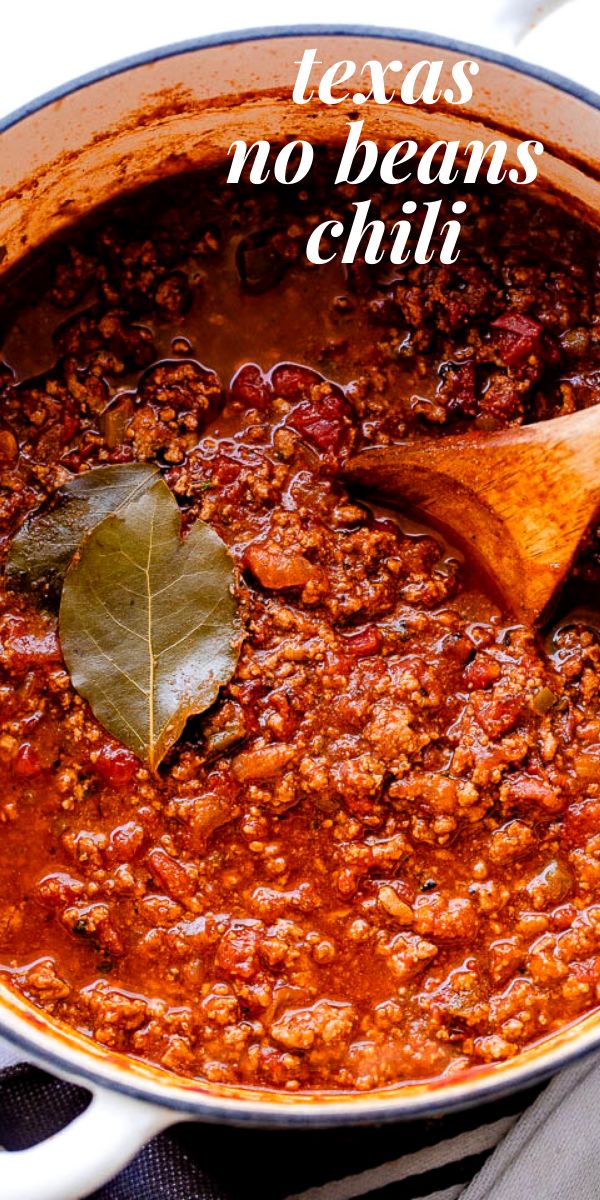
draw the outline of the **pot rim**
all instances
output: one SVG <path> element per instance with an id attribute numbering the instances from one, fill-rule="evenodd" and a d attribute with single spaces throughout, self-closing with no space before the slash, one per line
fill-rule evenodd
<path id="1" fill-rule="evenodd" d="M 295 24 L 283 26 L 267 26 L 251 27 L 193 38 L 157 47 L 121 58 L 76 77 L 43 93 L 0 118 L 0 134 L 44 108 L 99 81 L 119 75 L 135 68 L 204 49 L 248 42 L 307 36 L 368 38 L 419 43 L 470 55 L 524 74 L 566 93 L 600 111 L 600 93 L 584 86 L 558 73 L 505 52 L 420 30 L 359 24 Z"/>
<path id="2" fill-rule="evenodd" d="M 384 1087 L 375 1092 L 286 1093 L 276 1089 L 237 1088 L 235 1097 L 209 1090 L 211 1084 L 198 1079 L 181 1079 L 131 1056 L 106 1052 L 90 1038 L 73 1031 L 80 1045 L 60 1047 L 62 1024 L 47 1018 L 29 1002 L 18 997 L 20 1012 L 8 1011 L 22 1029 L 12 1030 L 4 1012 L 0 988 L 0 1033 L 12 1044 L 29 1052 L 36 1066 L 53 1069 L 60 1077 L 94 1092 L 104 1090 L 171 1111 L 174 1122 L 177 1114 L 210 1124 L 225 1123 L 241 1127 L 282 1128 L 322 1128 L 404 1123 L 467 1110 L 546 1082 L 562 1068 L 576 1066 L 600 1048 L 600 1010 L 599 1006 L 581 1020 L 585 1027 L 578 1042 L 570 1042 L 580 1022 L 575 1021 L 557 1034 L 558 1045 L 549 1040 L 548 1053 L 544 1052 L 545 1040 L 538 1041 L 513 1059 L 468 1070 L 461 1074 Z M 35 1018 L 28 1029 L 29 1016 L 24 1014 L 29 1009 Z M 135 1066 L 148 1074 L 135 1074 Z"/>
<path id="3" fill-rule="evenodd" d="M 97 1090 L 103 1088 L 209 1122 L 268 1127 L 317 1127 L 402 1122 L 450 1111 L 459 1111 L 544 1081 L 566 1064 L 575 1064 L 600 1047 L 600 1022 L 597 1011 L 587 1015 L 582 1033 L 578 1038 L 572 1025 L 563 1030 L 564 1041 L 549 1045 L 547 1054 L 541 1042 L 508 1063 L 487 1066 L 458 1076 L 381 1089 L 376 1093 L 305 1094 L 289 1095 L 247 1089 L 246 1095 L 232 1097 L 202 1089 L 201 1081 L 171 1081 L 166 1073 L 150 1069 L 147 1077 L 128 1068 L 127 1056 L 107 1055 L 105 1060 L 93 1058 L 102 1049 L 65 1026 L 65 1032 L 81 1040 L 82 1045 L 61 1045 L 61 1031 L 57 1023 L 43 1019 L 33 1005 L 19 999 L 15 1010 L 3 998 L 0 986 L 0 1031 L 8 1041 L 28 1052 L 40 1065 L 54 1068 L 58 1074 Z M 552 71 L 503 52 L 420 30 L 356 24 L 301 24 L 295 25 L 254 27 L 203 36 L 158 47 L 116 60 L 72 79 L 44 93 L 0 118 L 0 135 L 41 110 L 100 81 L 179 55 L 230 45 L 298 37 L 348 37 L 411 42 L 472 56 L 530 77 L 600 110 L 600 94 Z"/>

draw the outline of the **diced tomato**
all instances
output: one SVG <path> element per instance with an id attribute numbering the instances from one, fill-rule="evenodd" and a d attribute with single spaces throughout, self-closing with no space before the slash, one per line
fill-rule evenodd
<path id="1" fill-rule="evenodd" d="M 286 424 L 297 431 L 303 438 L 321 450 L 338 451 L 342 446 L 346 431 L 346 427 L 344 419 L 347 414 L 347 404 L 341 395 L 333 392 L 314 401 L 303 401 L 297 406 L 286 420 Z"/>
<path id="2" fill-rule="evenodd" d="M 484 689 L 499 679 L 501 672 L 500 664 L 494 657 L 484 652 L 479 652 L 465 668 L 463 674 L 463 679 L 466 686 L 473 689 Z"/>
<path id="3" fill-rule="evenodd" d="M 533 805 L 551 812 L 559 811 L 562 806 L 561 797 L 546 779 L 523 772 L 516 772 L 508 777 L 503 789 L 504 795 L 504 802 L 510 808 L 518 809 L 522 807 L 530 815 Z"/>
<path id="4" fill-rule="evenodd" d="M 293 364 L 283 364 L 274 369 L 271 376 L 271 380 L 274 392 L 279 396 L 292 401 L 303 399 L 309 396 L 314 385 L 322 381 L 322 376 L 310 368 Z"/>
<path id="5" fill-rule="evenodd" d="M 80 421 L 74 414 L 67 410 L 64 411 L 62 419 L 62 425 L 61 440 L 63 445 L 68 444 L 80 427 Z"/>
<path id="6" fill-rule="evenodd" d="M 31 778 L 41 773 L 43 768 L 39 755 L 35 747 L 30 742 L 24 742 L 19 748 L 13 764 L 14 773 L 20 778 Z"/>
<path id="7" fill-rule="evenodd" d="M 523 712 L 524 704 L 524 695 L 493 695 L 488 699 L 475 692 L 471 702 L 478 722 L 490 738 L 498 738 L 516 727 Z"/>
<path id="8" fill-rule="evenodd" d="M 476 376 L 475 365 L 472 361 L 453 365 L 444 383 L 444 389 L 448 397 L 447 404 L 448 411 L 468 416 L 474 416 L 477 410 L 476 385 Z"/>
<path id="9" fill-rule="evenodd" d="M 357 658 L 365 657 L 376 654 L 380 650 L 382 642 L 381 635 L 376 627 L 372 626 L 368 626 L 363 629 L 353 634 L 345 636 L 344 640 L 344 644 L 351 655 Z"/>
<path id="10" fill-rule="evenodd" d="M 168 893 L 176 899 L 190 895 L 193 890 L 192 881 L 184 866 L 177 860 L 160 848 L 156 848 L 150 852 L 147 858 L 148 866 L 153 877 L 160 886 L 165 888 Z"/>
<path id="11" fill-rule="evenodd" d="M 451 329 L 457 329 L 466 320 L 469 315 L 469 306 L 462 297 L 454 295 L 449 297 L 445 305 L 445 310 L 449 325 Z"/>
<path id="12" fill-rule="evenodd" d="M 213 482 L 218 485 L 227 485 L 234 482 L 238 478 L 242 468 L 241 463 L 234 460 L 223 455 L 219 455 L 215 461 L 211 474 Z"/>
<path id="13" fill-rule="evenodd" d="M 260 368 L 254 364 L 245 364 L 237 373 L 232 380 L 230 390 L 232 399 L 242 404 L 247 408 L 263 409 L 267 406 L 271 393 L 269 381 Z"/>
<path id="14" fill-rule="evenodd" d="M 217 951 L 216 960 L 217 965 L 226 974 L 244 979 L 250 979 L 257 971 L 257 953 L 260 937 L 258 930 L 251 927 L 243 926 L 236 928 L 231 928 L 222 937 Z"/>
<path id="15" fill-rule="evenodd" d="M 565 815 L 564 821 L 565 833 L 572 845 L 576 846 L 580 842 L 600 832 L 600 797 L 592 796 L 571 804 Z"/>
<path id="16" fill-rule="evenodd" d="M 75 473 L 79 471 L 84 463 L 93 457 L 97 449 L 96 443 L 92 441 L 85 442 L 85 434 L 84 439 L 75 449 L 71 450 L 62 455 L 60 459 L 60 463 Z"/>
<path id="17" fill-rule="evenodd" d="M 105 781 L 110 785 L 118 788 L 123 787 L 131 781 L 140 764 L 138 758 L 126 748 L 114 745 L 106 745 L 100 752 L 94 763 L 95 768 Z"/>
<path id="18" fill-rule="evenodd" d="M 492 322 L 492 328 L 500 330 L 500 354 L 506 364 L 510 366 L 520 366 L 534 353 L 539 352 L 543 327 L 537 320 L 518 313 L 507 312 Z"/>

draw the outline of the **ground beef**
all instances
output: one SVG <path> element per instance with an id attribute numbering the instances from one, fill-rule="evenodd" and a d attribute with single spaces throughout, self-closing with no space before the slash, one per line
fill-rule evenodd
<path id="1" fill-rule="evenodd" d="M 3 976 L 37 1005 L 108 1046 L 203 1080 L 289 1089 L 370 1088 L 502 1060 L 595 1006 L 600 998 L 600 626 L 590 596 L 598 571 L 597 540 L 579 563 L 552 628 L 541 635 L 514 622 L 459 551 L 435 534 L 348 493 L 340 477 L 346 456 L 356 447 L 468 428 L 490 430 L 595 403 L 600 395 L 598 244 L 592 232 L 516 188 L 470 194 L 460 259 L 454 266 L 313 268 L 302 257 L 307 233 L 323 211 L 343 217 L 356 193 L 330 189 L 325 161 L 309 187 L 234 193 L 210 177 L 188 176 L 118 207 L 54 248 L 8 291 L 0 371 L 0 549 L 3 556 L 18 524 L 73 474 L 106 462 L 156 460 L 181 505 L 186 529 L 200 516 L 216 528 L 235 557 L 247 632 L 236 673 L 208 714 L 193 719 L 156 777 L 104 732 L 72 687 L 63 665 L 54 617 L 25 596 L 0 588 L 0 959 Z M 392 217 L 405 197 L 389 190 L 373 197 L 383 218 Z"/>

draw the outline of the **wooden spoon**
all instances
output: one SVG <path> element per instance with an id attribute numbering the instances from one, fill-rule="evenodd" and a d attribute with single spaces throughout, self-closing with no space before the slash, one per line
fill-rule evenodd
<path id="1" fill-rule="evenodd" d="M 600 513 L 600 405 L 566 416 L 490 434 L 477 433 L 368 449 L 349 459 L 345 476 L 368 493 L 382 495 L 431 517 L 474 550 L 520 621 L 534 622 L 542 618 L 572 564 L 583 539 Z"/>

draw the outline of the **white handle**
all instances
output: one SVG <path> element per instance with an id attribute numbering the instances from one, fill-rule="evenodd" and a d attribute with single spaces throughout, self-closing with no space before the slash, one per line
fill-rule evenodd
<path id="1" fill-rule="evenodd" d="M 38 1145 L 19 1151 L 0 1151 L 0 1200 L 79 1200 L 115 1176 L 153 1136 L 173 1123 L 176 1118 L 173 1111 L 143 1102 L 116 1092 L 100 1089 L 94 1089 L 91 1103 L 85 1111 L 65 1128 Z"/>
<path id="2" fill-rule="evenodd" d="M 564 6 L 570 0 L 456 0 L 451 4 L 446 0 L 422 0 L 417 13 L 412 11 L 411 20 L 420 30 L 438 33 L 473 44 L 483 45 L 498 50 L 515 53 L 522 38 L 554 11 Z"/>
<path id="3" fill-rule="evenodd" d="M 398 22 L 423 33 L 427 32 L 512 55 L 567 77 L 587 89 L 598 92 L 595 44 L 590 35 L 590 22 L 596 18 L 593 6 L 598 0 L 452 0 L 422 0 L 417 7 L 408 0 L 397 0 Z M 557 11 L 561 9 L 570 9 L 559 17 Z"/>
<path id="4" fill-rule="evenodd" d="M 488 29 L 489 35 L 493 40 L 490 44 L 500 48 L 516 50 L 523 37 L 531 31 L 553 12 L 564 6 L 570 0 L 488 0 L 487 4 L 478 4 L 483 30 Z"/>

